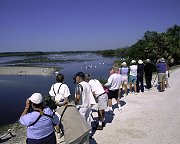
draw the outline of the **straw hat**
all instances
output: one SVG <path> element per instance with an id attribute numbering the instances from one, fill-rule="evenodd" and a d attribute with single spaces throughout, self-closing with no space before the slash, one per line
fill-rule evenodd
<path id="1" fill-rule="evenodd" d="M 127 65 L 126 62 L 124 62 L 120 65 L 125 66 Z"/>
<path id="2" fill-rule="evenodd" d="M 161 57 L 160 62 L 165 62 L 165 60 L 166 59 L 162 58 Z"/>

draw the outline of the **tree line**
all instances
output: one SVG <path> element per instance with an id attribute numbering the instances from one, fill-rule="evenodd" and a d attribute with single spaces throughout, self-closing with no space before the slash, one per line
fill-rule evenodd
<path id="1" fill-rule="evenodd" d="M 113 56 L 121 59 L 117 60 L 120 62 L 125 59 L 127 60 L 125 61 L 129 61 L 133 59 L 138 60 L 140 59 L 145 60 L 148 58 L 153 62 L 155 63 L 159 58 L 164 57 L 170 65 L 180 64 L 180 26 L 176 25 L 174 25 L 166 30 L 166 32 L 159 33 L 155 31 L 147 31 L 145 32 L 143 37 L 136 42 L 136 43 L 129 47 L 121 48 L 119 48 L 115 50 L 111 50 L 99 51 L 96 53 L 101 54 L 104 56 Z"/>

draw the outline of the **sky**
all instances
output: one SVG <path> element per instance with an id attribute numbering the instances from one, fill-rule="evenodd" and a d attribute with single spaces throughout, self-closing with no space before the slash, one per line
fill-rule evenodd
<path id="1" fill-rule="evenodd" d="M 174 25 L 180 25 L 180 0 L 0 0 L 0 52 L 17 52 L 40 51 L 81 51 L 115 49 L 130 46 L 137 42 L 140 38 L 141 39 L 146 31 L 156 31 L 160 33 L 165 31 Z"/>

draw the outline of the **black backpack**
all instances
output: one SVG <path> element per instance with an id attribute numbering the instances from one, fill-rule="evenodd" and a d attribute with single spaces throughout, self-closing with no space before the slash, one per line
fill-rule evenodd
<path id="1" fill-rule="evenodd" d="M 54 100 L 52 100 L 51 96 L 47 95 L 49 96 L 44 96 L 45 102 L 45 106 L 49 107 L 52 111 L 53 110 L 57 108 L 57 106 Z"/>

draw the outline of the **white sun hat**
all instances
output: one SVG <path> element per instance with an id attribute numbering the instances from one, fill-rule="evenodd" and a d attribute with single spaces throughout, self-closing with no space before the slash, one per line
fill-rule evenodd
<path id="1" fill-rule="evenodd" d="M 139 65 L 140 64 L 143 64 L 143 61 L 142 60 L 138 60 Z"/>
<path id="2" fill-rule="evenodd" d="M 132 65 L 133 64 L 137 62 L 134 60 L 131 61 Z"/>
<path id="3" fill-rule="evenodd" d="M 43 99 L 43 96 L 39 93 L 36 93 L 32 94 L 32 95 L 29 99 L 32 103 L 37 104 L 38 104 L 42 103 Z"/>

